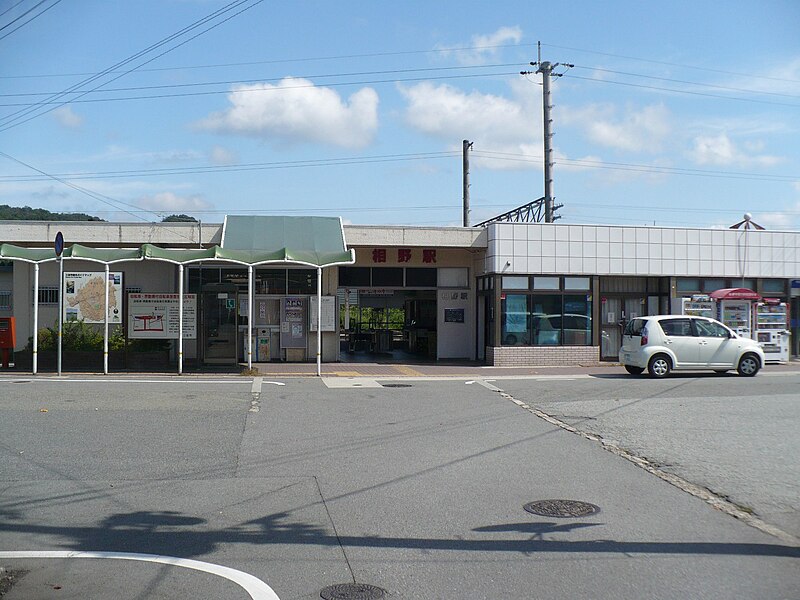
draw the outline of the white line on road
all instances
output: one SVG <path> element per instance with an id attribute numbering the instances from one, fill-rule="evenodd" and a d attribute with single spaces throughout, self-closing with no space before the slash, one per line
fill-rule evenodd
<path id="1" fill-rule="evenodd" d="M 158 563 L 186 568 L 219 576 L 237 584 L 249 594 L 252 600 L 280 600 L 276 593 L 263 581 L 247 573 L 223 566 L 190 559 L 186 559 L 168 556 L 132 553 L 112 552 L 49 551 L 0 551 L 0 559 L 59 558 L 116 559 Z"/>

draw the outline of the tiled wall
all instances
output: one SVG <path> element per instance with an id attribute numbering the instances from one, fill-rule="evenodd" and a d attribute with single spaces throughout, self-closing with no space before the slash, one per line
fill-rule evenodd
<path id="1" fill-rule="evenodd" d="M 503 367 L 526 366 L 564 366 L 591 365 L 599 362 L 600 347 L 594 346 L 530 346 L 526 347 L 518 346 L 494 347 L 486 346 L 486 361 L 487 365 Z"/>
<path id="2" fill-rule="evenodd" d="M 498 223 L 488 226 L 487 272 L 515 274 L 533 273 L 662 276 L 772 277 L 800 278 L 800 232 L 780 232 L 749 230 L 606 226 L 529 223 L 525 224 Z"/>

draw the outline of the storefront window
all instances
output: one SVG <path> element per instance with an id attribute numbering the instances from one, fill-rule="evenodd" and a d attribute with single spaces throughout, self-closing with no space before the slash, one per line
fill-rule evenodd
<path id="1" fill-rule="evenodd" d="M 533 345 L 561 345 L 561 328 L 560 324 L 562 313 L 562 298 L 561 294 L 554 294 L 550 295 L 538 295 L 532 296 Z"/>
<path id="2" fill-rule="evenodd" d="M 501 298 L 501 338 L 503 346 L 517 346 L 530 344 L 530 323 L 528 303 L 528 295 L 524 294 L 508 294 Z"/>
<path id="3" fill-rule="evenodd" d="M 547 346 L 568 345 L 583 346 L 592 344 L 592 295 L 587 293 L 573 294 L 504 294 L 501 300 L 501 342 L 503 346 Z"/>
<path id="4" fill-rule="evenodd" d="M 786 285 L 783 280 L 762 280 L 762 291 L 765 293 L 781 294 L 785 294 L 785 289 Z"/>
<path id="5" fill-rule="evenodd" d="M 709 293 L 726 287 L 724 279 L 705 279 L 703 282 L 703 292 Z"/>
<path id="6" fill-rule="evenodd" d="M 590 290 L 590 277 L 564 277 L 564 290 Z"/>

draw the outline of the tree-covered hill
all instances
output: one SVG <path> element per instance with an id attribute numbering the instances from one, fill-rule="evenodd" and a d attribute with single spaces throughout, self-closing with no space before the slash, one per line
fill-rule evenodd
<path id="1" fill-rule="evenodd" d="M 0 205 L 0 220 L 21 220 L 44 221 L 104 221 L 103 219 L 82 213 L 55 213 L 45 209 L 26 207 L 15 207 L 7 205 Z"/>

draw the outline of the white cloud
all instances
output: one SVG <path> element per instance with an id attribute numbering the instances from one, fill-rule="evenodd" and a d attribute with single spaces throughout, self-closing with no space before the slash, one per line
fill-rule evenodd
<path id="1" fill-rule="evenodd" d="M 611 105 L 601 105 L 594 104 L 581 108 L 565 108 L 562 118 L 562 124 L 574 124 L 584 129 L 585 134 L 593 143 L 603 146 L 625 151 L 644 152 L 656 152 L 660 150 L 663 141 L 671 132 L 669 111 L 662 104 L 646 106 L 638 110 L 626 109 L 623 116 L 617 117 L 617 108 Z"/>
<path id="2" fill-rule="evenodd" d="M 473 91 L 467 92 L 446 84 L 422 83 L 407 87 L 399 86 L 399 90 L 406 99 L 405 120 L 413 128 L 427 135 L 446 141 L 452 149 L 462 149 L 461 140 L 468 139 L 473 142 L 475 151 L 506 153 L 515 156 L 499 156 L 495 159 L 475 157 L 475 165 L 498 169 L 537 168 L 536 164 L 527 161 L 525 157 L 542 156 L 540 119 L 535 118 L 527 99 L 512 99 L 501 96 Z"/>
<path id="3" fill-rule="evenodd" d="M 70 106 L 63 106 L 51 111 L 51 114 L 59 124 L 66 128 L 73 129 L 81 127 L 84 122 L 84 118 L 74 112 Z"/>
<path id="4" fill-rule="evenodd" d="M 519 44 L 522 38 L 522 30 L 517 26 L 512 27 L 502 27 L 490 34 L 484 35 L 473 35 L 468 46 L 446 46 L 438 45 L 437 49 L 441 51 L 442 56 L 454 56 L 461 64 L 482 64 L 497 57 L 501 46 L 513 44 Z"/>
<path id="5" fill-rule="evenodd" d="M 235 164 L 239 161 L 237 153 L 221 146 L 214 146 L 210 153 L 210 159 L 213 164 L 219 166 L 226 166 Z"/>
<path id="6" fill-rule="evenodd" d="M 188 212 L 211 208 L 211 204 L 200 196 L 196 195 L 192 196 L 179 196 L 172 192 L 162 192 L 147 196 L 141 197 L 134 202 L 140 208 L 157 213 L 165 213 Z"/>
<path id="7" fill-rule="evenodd" d="M 729 166 L 736 166 L 749 167 L 753 166 L 768 167 L 782 162 L 782 158 L 757 153 L 764 146 L 757 142 L 744 143 L 744 149 L 740 149 L 726 133 L 721 133 L 717 135 L 698 136 L 693 139 L 694 146 L 689 153 L 690 158 L 700 165 Z"/>
<path id="8" fill-rule="evenodd" d="M 262 84 L 238 86 L 227 96 L 232 106 L 225 110 L 211 114 L 197 124 L 199 128 L 213 132 L 242 135 L 289 143 L 298 142 L 315 142 L 350 148 L 366 147 L 371 141 L 378 126 L 378 94 L 371 88 L 363 88 L 353 94 L 345 101 L 333 89 L 317 86 L 307 79 L 287 77 L 276 85 Z"/>

